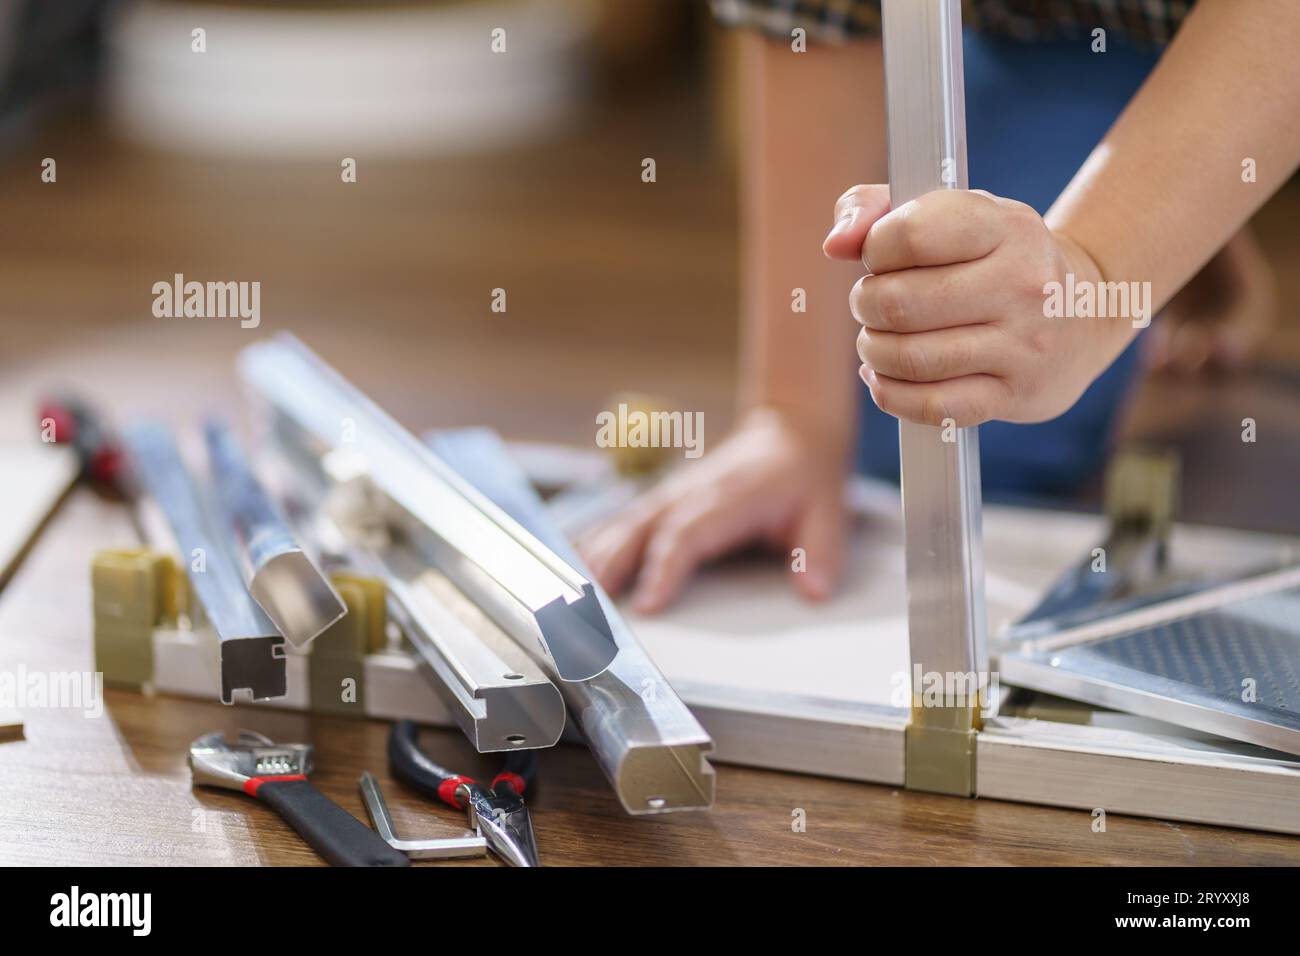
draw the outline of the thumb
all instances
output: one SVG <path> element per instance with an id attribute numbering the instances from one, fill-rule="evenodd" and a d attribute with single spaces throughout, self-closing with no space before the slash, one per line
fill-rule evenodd
<path id="1" fill-rule="evenodd" d="M 797 525 L 791 543 L 792 548 L 802 549 L 804 566 L 802 571 L 792 558 L 791 575 L 795 589 L 805 598 L 818 601 L 831 597 L 839 580 L 844 560 L 846 514 L 838 495 L 833 493 L 814 502 Z"/>
<path id="2" fill-rule="evenodd" d="M 869 231 L 876 221 L 891 210 L 889 188 L 886 184 L 857 185 L 843 194 L 835 204 L 833 227 L 823 243 L 823 251 L 831 260 L 860 261 L 863 256 L 863 247 Z"/>

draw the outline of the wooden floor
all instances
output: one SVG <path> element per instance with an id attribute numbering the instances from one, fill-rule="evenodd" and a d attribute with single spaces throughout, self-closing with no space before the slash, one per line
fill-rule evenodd
<path id="1" fill-rule="evenodd" d="M 712 155 L 697 103 L 670 101 L 604 115 L 569 139 L 498 157 L 362 165 L 356 186 L 340 185 L 336 159 L 284 167 L 174 159 L 134 151 L 80 125 L 63 127 L 1 163 L 0 438 L 30 433 L 35 395 L 53 386 L 72 385 L 121 416 L 148 413 L 189 425 L 202 410 L 239 414 L 230 358 L 257 335 L 293 329 L 413 428 L 489 423 L 511 436 L 585 443 L 610 393 L 628 388 L 657 392 L 705 413 L 713 436 L 726 427 L 735 379 L 735 215 L 731 174 Z M 720 767 L 714 810 L 639 819 L 624 814 L 587 752 L 562 746 L 545 755 L 541 787 L 531 798 L 543 861 L 552 864 L 1300 864 L 1300 839 L 1112 816 L 1106 833 L 1093 833 L 1089 813 L 936 796 L 765 771 Z M 401 833 L 453 833 L 460 820 L 396 785 L 385 773 L 385 724 L 257 711 L 111 691 L 105 720 L 53 709 L 28 713 L 25 740 L 0 745 L 0 863 L 164 864 L 315 863 L 317 859 L 272 813 L 241 795 L 190 790 L 185 746 L 202 732 L 247 724 L 276 737 L 315 742 L 321 788 L 361 817 L 356 778 L 364 768 L 380 775 Z M 95 548 L 131 542 L 122 511 L 81 490 L 66 502 L 0 599 L 0 668 L 91 669 L 88 563 Z M 1290 331 L 1279 337 L 1277 387 L 1252 381 L 1186 393 L 1182 404 L 1148 399 L 1146 429 L 1195 450 L 1212 415 L 1232 415 L 1241 401 L 1284 437 L 1298 435 Z M 180 271 L 195 279 L 261 280 L 264 323 L 254 332 L 223 321 L 153 319 L 151 285 Z M 1300 529 L 1300 504 L 1284 467 L 1273 480 L 1219 474 L 1190 506 L 1254 526 Z M 472 771 L 463 737 L 447 731 L 428 738 L 436 756 Z M 653 141 L 660 176 L 652 190 L 638 180 L 647 141 Z M 59 184 L 41 186 L 36 171 L 46 154 L 59 157 Z M 507 314 L 488 309 L 493 288 L 508 289 Z M 806 810 L 807 832 L 791 832 L 792 812 Z M 1299 445 L 1280 440 L 1282 461 Z"/>

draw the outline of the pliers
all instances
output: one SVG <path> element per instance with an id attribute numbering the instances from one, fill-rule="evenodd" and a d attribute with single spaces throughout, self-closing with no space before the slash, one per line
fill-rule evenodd
<path id="1" fill-rule="evenodd" d="M 486 839 L 490 850 L 511 866 L 534 867 L 540 864 L 531 818 L 522 795 L 536 778 L 538 758 L 535 750 L 510 751 L 506 756 L 505 767 L 485 788 L 470 777 L 454 773 L 431 760 L 417 745 L 418 727 L 410 720 L 401 720 L 394 724 L 389 736 L 388 751 L 391 772 L 394 777 L 429 797 L 440 800 L 457 809 L 468 811 L 470 827 Z"/>

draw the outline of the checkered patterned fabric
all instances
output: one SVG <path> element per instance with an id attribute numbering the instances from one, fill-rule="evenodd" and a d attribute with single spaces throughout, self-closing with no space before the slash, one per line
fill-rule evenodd
<path id="1" fill-rule="evenodd" d="M 1087 37 L 1097 26 L 1144 46 L 1161 46 L 1168 43 L 1196 0 L 963 0 L 963 22 L 967 27 L 1026 41 Z M 709 0 L 717 17 L 724 23 L 761 29 L 774 37 L 789 37 L 795 28 L 803 28 L 811 39 L 834 41 L 876 34 L 880 28 L 879 0 Z"/>

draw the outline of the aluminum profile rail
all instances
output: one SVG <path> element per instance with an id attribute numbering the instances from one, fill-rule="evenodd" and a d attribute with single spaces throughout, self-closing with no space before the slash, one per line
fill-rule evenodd
<path id="1" fill-rule="evenodd" d="M 222 520 L 234 538 L 239 564 L 248 590 L 278 629 L 296 647 L 303 647 L 344 615 L 347 609 L 340 596 L 303 551 L 293 533 L 255 477 L 232 432 L 222 423 L 214 419 L 205 422 L 204 429 L 214 494 Z"/>
<path id="2" fill-rule="evenodd" d="M 562 694 L 590 749 L 628 814 L 639 815 L 710 807 L 714 799 L 715 777 L 707 757 L 714 748 L 710 737 L 643 650 L 607 595 L 597 587 L 596 592 L 620 650 L 609 669 L 589 681 L 560 684 Z M 548 514 L 545 507 L 496 434 L 481 428 L 432 435 L 432 446 L 446 462 L 556 552 L 580 569 L 581 563 Z"/>
<path id="3" fill-rule="evenodd" d="M 431 569 L 408 547 L 393 546 L 378 553 L 373 572 L 385 580 L 390 591 L 390 609 L 433 676 L 433 685 L 465 734 L 479 752 L 545 748 L 557 743 L 564 729 L 566 717 L 564 702 L 558 689 L 532 659 L 441 574 Z"/>
<path id="4" fill-rule="evenodd" d="M 486 752 L 549 747 L 558 741 L 567 722 L 563 699 L 555 685 L 531 657 L 398 534 L 382 524 L 384 516 L 375 503 L 380 496 L 353 457 L 329 451 L 322 457 L 313 452 L 308 435 L 278 412 L 272 411 L 262 460 L 278 478 L 276 489 L 305 535 L 332 563 L 344 565 L 385 582 L 389 615 L 398 624 L 421 660 L 421 671 L 476 750 Z"/>
<path id="5" fill-rule="evenodd" d="M 136 480 L 154 500 L 168 521 L 199 607 L 190 608 L 194 627 L 210 626 L 217 636 L 222 702 L 231 704 L 237 692 L 246 691 L 254 699 L 283 697 L 286 692 L 285 639 L 247 589 L 226 536 L 216 532 L 209 497 L 197 487 L 183 461 L 170 431 L 162 424 L 148 422 L 131 425 L 123 435 Z"/>
<path id="6" fill-rule="evenodd" d="M 978 431 L 974 428 L 955 429 L 954 441 L 944 441 L 946 429 L 902 421 L 900 425 L 900 459 L 905 541 L 910 655 L 914 668 L 987 681 L 986 613 L 984 604 Z M 960 0 L 884 0 L 882 11 L 891 203 L 894 209 L 932 190 L 968 188 Z M 907 743 L 908 787 L 969 795 L 975 793 L 974 732 L 978 726 L 979 702 L 947 700 L 942 708 L 915 705 Z"/>
<path id="7" fill-rule="evenodd" d="M 324 450 L 344 448 L 363 459 L 370 479 L 390 502 L 413 545 L 560 681 L 585 681 L 606 671 L 619 649 L 591 583 L 479 493 L 394 420 L 290 335 L 244 348 L 239 357 L 240 374 L 255 393 L 313 437 Z"/>

